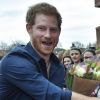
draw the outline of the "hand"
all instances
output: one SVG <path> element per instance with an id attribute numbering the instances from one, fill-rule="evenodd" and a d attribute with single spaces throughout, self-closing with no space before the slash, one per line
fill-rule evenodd
<path id="1" fill-rule="evenodd" d="M 94 97 L 89 97 L 75 92 L 72 92 L 72 99 L 70 100 L 100 100 L 100 98 Z"/>

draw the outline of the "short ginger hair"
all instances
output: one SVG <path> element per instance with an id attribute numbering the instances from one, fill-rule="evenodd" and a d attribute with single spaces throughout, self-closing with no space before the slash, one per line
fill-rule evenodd
<path id="1" fill-rule="evenodd" d="M 47 3 L 39 3 L 37 4 L 29 7 L 29 8 L 26 15 L 26 21 L 27 23 L 32 25 L 35 24 L 35 20 L 36 14 L 41 13 L 39 14 L 50 15 L 55 16 L 57 20 L 58 24 L 58 27 L 61 31 L 61 28 L 62 18 L 60 14 L 56 8 L 55 6 L 54 8 L 54 6 Z"/>

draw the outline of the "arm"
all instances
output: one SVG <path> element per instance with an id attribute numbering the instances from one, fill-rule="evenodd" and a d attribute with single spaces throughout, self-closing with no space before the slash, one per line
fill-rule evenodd
<path id="1" fill-rule="evenodd" d="M 70 100 L 100 100 L 99 98 L 93 97 L 89 97 L 78 93 L 72 92 L 72 99 Z"/>
<path id="2" fill-rule="evenodd" d="M 7 80 L 15 86 L 21 90 L 23 91 L 21 92 L 25 91 L 23 92 L 29 95 L 29 97 L 30 97 L 34 99 L 38 100 L 42 99 L 40 100 L 71 100 L 71 92 L 65 92 L 60 88 L 49 81 L 40 73 L 38 72 L 36 68 L 37 67 L 34 63 L 34 65 L 31 63 L 26 60 L 28 59 L 23 59 L 25 60 L 15 57 L 12 59 L 10 58 L 5 61 L 2 66 L 3 66 L 4 74 Z"/>

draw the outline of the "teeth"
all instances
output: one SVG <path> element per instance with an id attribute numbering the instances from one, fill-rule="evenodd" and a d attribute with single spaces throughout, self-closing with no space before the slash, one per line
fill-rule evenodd
<path id="1" fill-rule="evenodd" d="M 46 46 L 51 46 L 52 44 L 52 42 L 41 42 Z"/>
<path id="2" fill-rule="evenodd" d="M 52 44 L 50 43 L 45 43 L 48 44 Z"/>
<path id="3" fill-rule="evenodd" d="M 52 42 L 42 42 L 45 44 L 52 44 Z"/>

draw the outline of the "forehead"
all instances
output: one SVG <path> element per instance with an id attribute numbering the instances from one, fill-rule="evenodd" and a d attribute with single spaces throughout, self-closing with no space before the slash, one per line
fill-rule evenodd
<path id="1" fill-rule="evenodd" d="M 88 51 L 89 52 L 85 52 L 84 55 L 85 56 L 93 56 L 93 53 Z"/>
<path id="2" fill-rule="evenodd" d="M 71 49 L 70 54 L 75 53 L 79 54 L 81 53 L 77 50 L 72 50 Z"/>
<path id="3" fill-rule="evenodd" d="M 69 57 L 65 57 L 64 60 L 70 60 L 70 58 Z"/>
<path id="4" fill-rule="evenodd" d="M 37 15 L 36 13 L 35 20 L 35 24 L 46 24 L 51 25 L 57 27 L 58 25 L 57 19 L 56 16 L 52 15 L 47 15 L 39 13 Z"/>

